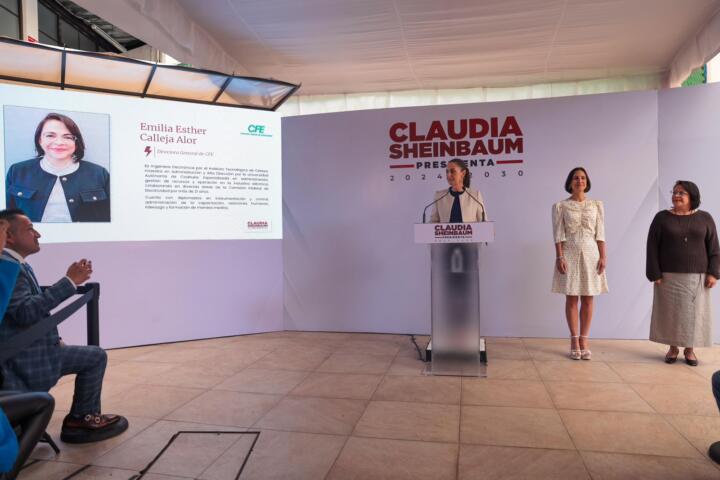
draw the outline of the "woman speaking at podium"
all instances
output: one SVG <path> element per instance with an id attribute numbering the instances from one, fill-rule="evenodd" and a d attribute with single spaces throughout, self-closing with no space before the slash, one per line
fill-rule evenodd
<path id="1" fill-rule="evenodd" d="M 477 244 L 467 243 L 448 243 L 434 246 L 431 250 L 432 273 L 431 277 L 433 297 L 432 310 L 433 363 L 436 363 L 439 356 L 449 357 L 471 355 L 479 360 L 479 288 L 478 269 L 479 253 Z M 449 161 L 446 168 L 446 176 L 449 188 L 435 192 L 431 223 L 470 223 L 487 221 L 487 217 L 480 192 L 470 189 L 471 173 L 463 161 L 457 158 Z"/>
<path id="2" fill-rule="evenodd" d="M 470 189 L 471 172 L 461 159 L 453 159 L 447 163 L 446 173 L 449 189 L 440 190 L 435 193 L 434 207 L 431 216 L 431 223 L 466 223 L 487 221 L 487 217 L 482 196 L 479 191 Z"/>

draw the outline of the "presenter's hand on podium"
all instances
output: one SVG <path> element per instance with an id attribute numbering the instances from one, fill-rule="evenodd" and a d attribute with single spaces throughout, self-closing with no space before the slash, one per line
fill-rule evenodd
<path id="1" fill-rule="evenodd" d="M 556 260 L 556 267 L 559 273 L 561 274 L 565 274 L 567 270 L 567 265 L 565 261 L 564 257 L 558 257 Z"/>
<path id="2" fill-rule="evenodd" d="M 605 270 L 607 261 L 605 257 L 601 257 L 598 262 L 597 266 L 597 270 L 598 274 L 602 274 Z"/>
<path id="3" fill-rule="evenodd" d="M 655 284 L 660 285 L 662 282 L 662 278 L 658 279 L 654 281 Z"/>
<path id="4" fill-rule="evenodd" d="M 713 288 L 717 282 L 717 278 L 716 278 L 712 275 L 708 274 L 707 276 L 706 274 L 705 287 L 708 288 Z"/>
<path id="5" fill-rule="evenodd" d="M 86 281 L 91 277 L 92 271 L 92 262 L 86 259 L 82 259 L 78 261 L 71 264 L 67 271 L 67 275 L 76 285 L 80 285 Z"/>

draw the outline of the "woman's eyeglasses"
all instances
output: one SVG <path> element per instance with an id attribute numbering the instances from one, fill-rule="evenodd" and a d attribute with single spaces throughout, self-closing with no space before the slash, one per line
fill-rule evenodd
<path id="1" fill-rule="evenodd" d="M 688 193 L 684 191 L 674 191 L 674 190 L 670 192 L 672 196 L 689 196 L 689 193 Z"/>

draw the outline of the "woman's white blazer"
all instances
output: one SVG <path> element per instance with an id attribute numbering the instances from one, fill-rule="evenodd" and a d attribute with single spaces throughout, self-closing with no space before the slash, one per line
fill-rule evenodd
<path id="1" fill-rule="evenodd" d="M 460 197 L 460 204 L 463 222 L 467 223 L 487 221 L 488 217 L 486 211 L 483 220 L 484 205 L 484 201 L 479 191 L 473 190 L 468 188 Z M 431 216 L 430 223 L 448 223 L 450 218 L 454 197 L 450 194 L 448 189 L 436 191 L 434 199 L 438 201 L 434 205 Z"/>

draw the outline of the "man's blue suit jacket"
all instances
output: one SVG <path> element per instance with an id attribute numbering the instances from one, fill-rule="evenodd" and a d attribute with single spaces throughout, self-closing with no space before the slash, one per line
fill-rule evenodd
<path id="1" fill-rule="evenodd" d="M 17 457 L 18 451 L 18 443 L 15 432 L 1 408 L 0 409 L 0 472 L 9 472 L 13 467 Z M 6 261 L 0 261 L 0 315 L 4 314 L 6 308 L 13 290 L 19 270 L 19 264 Z"/>
<path id="2" fill-rule="evenodd" d="M 0 329 L 0 344 L 50 315 L 51 310 L 76 293 L 76 289 L 70 280 L 65 277 L 41 292 L 24 265 L 22 264 Z M 47 391 L 54 386 L 60 377 L 59 346 L 60 337 L 56 328 L 41 338 L 37 340 L 24 350 L 0 365 L 3 381 L 1 388 L 5 390 L 32 391 Z M 2 252 L 2 259 L 18 263 L 15 259 L 6 252 Z"/>

